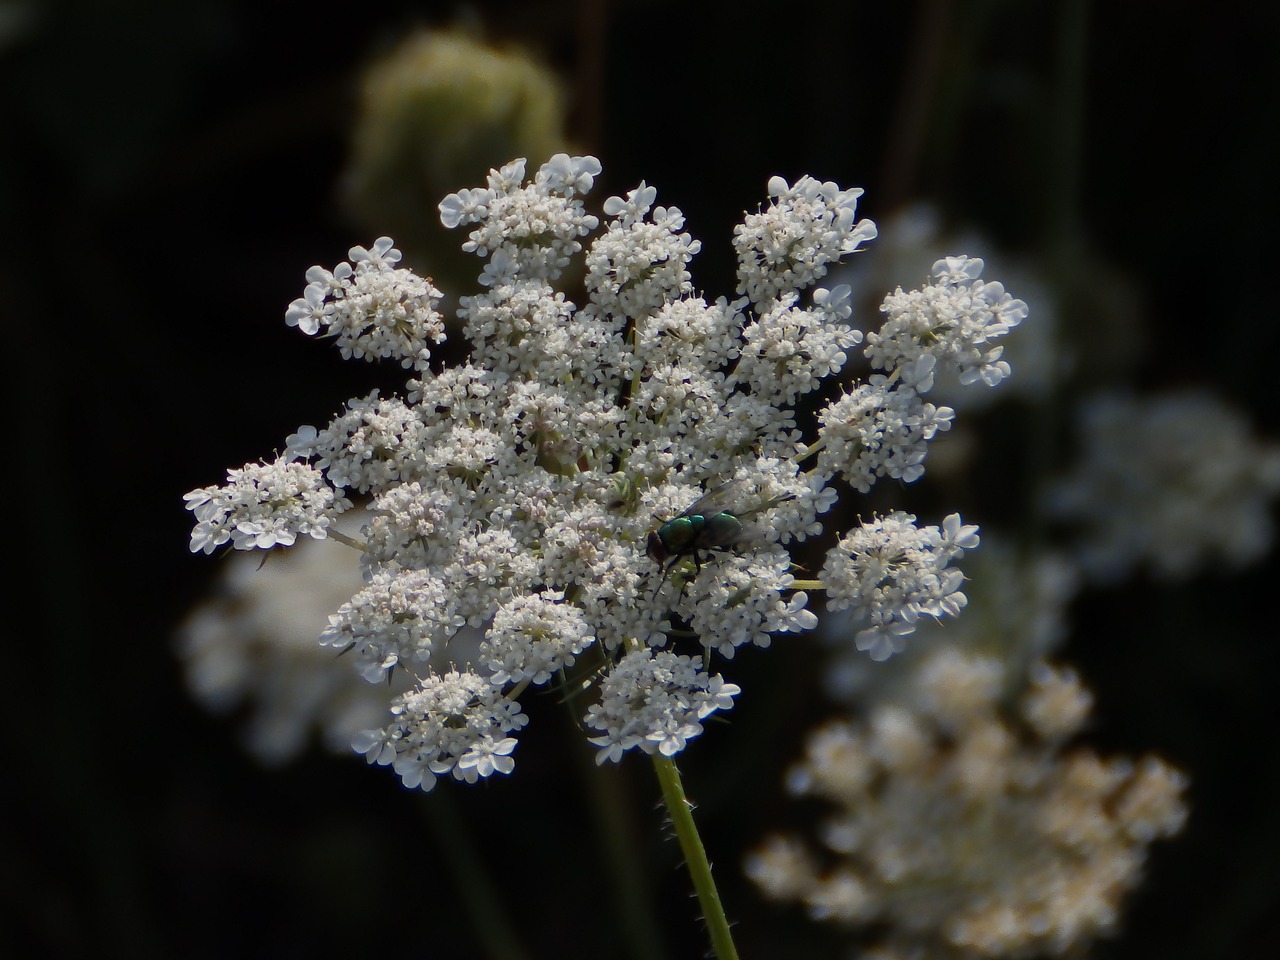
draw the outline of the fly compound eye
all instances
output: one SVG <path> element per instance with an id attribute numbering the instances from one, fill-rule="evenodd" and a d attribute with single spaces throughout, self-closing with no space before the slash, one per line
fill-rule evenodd
<path id="1" fill-rule="evenodd" d="M 665 563 L 669 555 L 666 547 L 657 531 L 649 531 L 647 542 L 647 554 L 653 561 L 660 564 Z"/>

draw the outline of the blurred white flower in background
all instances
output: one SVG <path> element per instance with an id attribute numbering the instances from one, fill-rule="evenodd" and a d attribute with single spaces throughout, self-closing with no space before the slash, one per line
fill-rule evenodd
<path id="1" fill-rule="evenodd" d="M 804 759 L 788 775 L 790 792 L 828 801 L 832 811 L 818 830 L 824 851 L 816 855 L 806 839 L 778 835 L 768 839 L 746 860 L 746 871 L 768 897 L 803 902 L 814 919 L 882 929 L 881 957 L 1018 957 L 1079 951 L 1114 928 L 1125 895 L 1139 883 L 1149 843 L 1179 832 L 1185 820 L 1185 776 L 1156 758 L 1104 758 L 1083 747 L 1063 746 L 1086 722 L 1092 698 L 1073 672 L 1039 661 L 1023 676 L 1009 676 L 1002 662 L 947 646 L 918 661 L 896 699 L 880 699 L 865 719 L 832 721 L 811 734 Z"/>
<path id="2" fill-rule="evenodd" d="M 212 712 L 242 714 L 241 734 L 247 750 L 261 762 L 274 766 L 290 762 L 303 753 L 317 736 L 328 751 L 351 757 L 351 740 L 359 730 L 382 724 L 389 695 L 407 689 L 412 678 L 403 670 L 393 677 L 391 693 L 384 684 L 372 686 L 351 670 L 338 668 L 336 651 L 317 642 L 332 613 L 363 587 L 358 554 L 350 549 L 303 538 L 290 550 L 263 555 L 234 551 L 224 556 L 222 573 L 207 599 L 193 610 L 177 632 L 175 644 L 192 697 Z M 347 515 L 334 526 L 350 533 L 359 528 L 362 515 Z M 453 651 L 466 644 L 466 632 L 453 640 Z M 478 634 L 471 644 L 478 650 Z"/>
<path id="3" fill-rule="evenodd" d="M 1079 407 L 1077 429 L 1081 451 L 1073 467 L 1046 491 L 1046 504 L 1053 515 L 1070 525 L 1080 566 L 1090 580 L 1115 583 L 1142 567 L 1163 579 L 1181 579 L 1203 571 L 1236 571 L 1262 558 L 1275 540 L 1270 503 L 1280 492 L 1280 446 L 1256 439 L 1246 418 L 1226 400 L 1206 390 L 1187 390 L 1146 397 L 1120 392 L 1098 395 Z"/>

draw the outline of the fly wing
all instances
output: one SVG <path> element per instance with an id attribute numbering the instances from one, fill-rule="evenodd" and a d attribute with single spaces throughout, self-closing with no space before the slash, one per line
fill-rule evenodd
<path id="1" fill-rule="evenodd" d="M 736 513 L 735 507 L 742 494 L 751 486 L 747 479 L 730 480 L 710 490 L 692 505 L 680 514 L 681 518 L 697 515 L 709 516 L 722 512 Z"/>
<path id="2" fill-rule="evenodd" d="M 732 536 L 721 540 L 723 547 L 734 546 L 739 547 L 762 541 L 776 542 L 778 538 L 772 523 L 757 522 L 750 519 L 782 502 L 795 499 L 794 495 L 783 495 L 764 502 L 750 509 L 734 514 L 739 526 Z"/>
<path id="3" fill-rule="evenodd" d="M 795 494 L 786 494 L 764 502 L 750 509 L 735 514 L 740 520 L 744 521 L 780 503 L 795 499 Z M 750 523 L 746 526 L 753 526 Z M 760 525 L 756 524 L 757 529 Z"/>
<path id="4" fill-rule="evenodd" d="M 721 548 L 741 547 L 762 541 L 777 541 L 770 524 L 739 521 L 738 528 L 731 537 L 724 538 L 716 545 Z"/>
<path id="5" fill-rule="evenodd" d="M 722 512 L 730 512 L 740 520 L 744 521 L 778 504 L 795 498 L 793 493 L 773 498 L 748 509 L 742 509 L 741 505 L 746 494 L 752 485 L 749 477 L 729 481 L 714 488 L 680 514 L 681 518 L 697 515 L 710 516 Z"/>

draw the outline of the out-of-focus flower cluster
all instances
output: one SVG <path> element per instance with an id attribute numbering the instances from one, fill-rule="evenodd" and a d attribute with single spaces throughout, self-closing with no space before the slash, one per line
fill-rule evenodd
<path id="1" fill-rule="evenodd" d="M 234 712 L 243 715 L 242 737 L 249 752 L 268 765 L 282 764 L 299 757 L 317 731 L 329 750 L 349 754 L 352 737 L 362 729 L 381 722 L 386 710 L 387 690 L 367 684 L 351 671 L 337 668 L 333 653 L 316 643 L 330 613 L 362 585 L 358 559 L 353 551 L 324 549 L 325 545 L 303 541 L 287 552 L 273 554 L 265 565 L 257 554 L 237 553 L 229 557 L 209 598 L 193 610 L 177 632 L 176 647 L 190 692 L 201 704 L 218 713 Z M 408 675 L 396 680 L 399 690 L 407 684 Z"/>
<path id="2" fill-rule="evenodd" d="M 492 171 L 485 186 L 451 194 L 438 205 L 445 227 L 469 229 L 463 249 L 484 259 L 479 292 L 460 299 L 461 332 L 473 349 L 465 364 L 440 368 L 430 351 L 445 335 L 434 284 L 402 268 L 390 238 L 352 249 L 350 262 L 307 271 L 307 288 L 285 318 L 304 333 L 334 337 L 345 357 L 395 359 L 412 372 L 403 396 L 356 398 L 325 427 L 304 426 L 288 438 L 281 459 L 231 472 L 229 484 L 188 495 L 199 520 L 192 550 L 286 544 L 299 534 L 322 538 L 351 493 L 370 497 L 371 518 L 354 542 L 361 550 L 365 585 L 333 613 L 320 639 L 373 684 L 407 671 L 416 684 L 390 702 L 390 722 L 357 738 L 358 750 L 425 791 L 444 775 L 467 781 L 512 770 L 524 689 L 560 680 L 598 694 L 583 718 L 602 763 L 634 750 L 671 756 L 698 734 L 709 714 L 729 708 L 739 688 L 711 671 L 708 658 L 816 626 L 806 591 L 796 586 L 787 545 L 821 533 L 841 478 L 864 492 L 882 477 L 909 482 L 922 475 L 927 441 L 951 424 L 951 411 L 926 400 L 938 370 L 953 369 L 962 381 L 994 386 L 1009 372 L 997 340 L 1023 320 L 1027 306 L 981 275 L 982 261 L 960 257 L 941 259 L 919 291 L 892 293 L 878 334 L 854 327 L 848 286 L 817 287 L 830 266 L 876 235 L 874 224 L 855 216 L 860 192 L 812 179 L 769 181 L 769 203 L 735 230 L 739 299 L 695 297 L 688 266 L 699 249 L 677 208 L 656 205 L 656 190 L 647 184 L 603 202 L 604 223 L 582 201 L 601 169 L 596 159 L 560 154 L 527 177 L 523 160 Z M 897 512 L 851 531 L 829 553 L 820 585 L 867 624 L 860 644 L 878 658 L 895 651 L 923 619 L 955 616 L 965 603 L 954 561 L 978 543 L 976 529 L 952 514 L 937 528 Z M 845 366 L 852 349 L 863 343 L 874 374 L 819 408 L 816 430 L 801 430 L 795 406 Z M 449 647 L 466 626 L 484 632 L 478 655 L 464 662 Z M 555 285 L 580 260 L 586 291 L 579 305 Z M 690 631 L 701 641 L 700 656 L 673 649 Z M 286 471 L 300 477 L 283 493 L 271 479 Z"/>
<path id="3" fill-rule="evenodd" d="M 1271 547 L 1275 535 L 1269 505 L 1280 492 L 1280 447 L 1254 439 L 1246 419 L 1225 400 L 1206 391 L 1191 390 L 1142 398 L 1118 393 L 1097 396 L 1080 408 L 1078 426 L 1081 454 L 1070 472 L 1049 489 L 1046 500 L 1053 514 L 1074 527 L 1078 560 L 1085 575 L 1097 581 L 1115 581 L 1143 566 L 1164 580 L 1184 578 L 1205 569 L 1237 570 L 1259 560 Z"/>
<path id="4" fill-rule="evenodd" d="M 474 261 L 460 252 L 455 238 L 429 213 L 443 195 L 472 180 L 476 173 L 520 155 L 539 163 L 570 146 L 565 130 L 566 99 L 556 72 L 513 43 L 496 44 L 460 29 L 426 29 L 412 33 L 370 63 L 362 78 L 342 188 L 344 206 L 364 228 L 394 236 L 411 264 L 429 267 L 437 284 L 448 293 L 474 281 Z"/>
<path id="5" fill-rule="evenodd" d="M 1072 671 L 1037 662 L 1026 677 L 1008 677 L 1001 662 L 946 647 L 922 661 L 897 700 L 880 702 L 864 721 L 834 721 L 812 734 L 804 758 L 788 775 L 791 792 L 827 800 L 835 809 L 820 832 L 825 852 L 819 857 L 803 839 L 771 837 L 748 860 L 746 871 L 769 897 L 802 902 L 814 918 L 854 925 L 881 923 L 888 932 L 873 956 L 960 958 L 1060 955 L 1113 929 L 1124 895 L 1139 882 L 1149 843 L 1178 832 L 1186 816 L 1183 775 L 1156 758 L 1102 758 L 1088 749 L 1063 746 L 1088 718 L 1092 698 Z"/>

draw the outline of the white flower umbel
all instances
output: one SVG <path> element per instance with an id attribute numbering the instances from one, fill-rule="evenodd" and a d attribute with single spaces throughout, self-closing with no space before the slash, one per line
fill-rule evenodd
<path id="1" fill-rule="evenodd" d="M 1002 662 L 942 649 L 921 663 L 895 701 L 882 701 L 865 721 L 833 721 L 811 734 L 805 757 L 788 775 L 790 792 L 825 800 L 833 808 L 820 832 L 825 854 L 821 864 L 803 837 L 772 837 L 747 860 L 746 872 L 768 896 L 803 902 L 814 919 L 874 927 L 888 956 L 978 958 L 1083 955 L 1091 942 L 1115 928 L 1124 897 L 1139 883 L 1149 843 L 1179 832 L 1186 818 L 1184 775 L 1155 757 L 1107 759 L 1079 746 L 1064 752 L 1062 743 L 1088 718 L 1089 694 L 1071 671 L 1035 664 L 1020 710 L 1010 713 L 1001 705 L 1011 686 Z"/>
<path id="2" fill-rule="evenodd" d="M 768 648 L 774 633 L 796 633 L 812 630 L 818 623 L 816 615 L 806 608 L 807 594 L 791 590 L 795 578 L 789 572 L 790 560 L 783 551 L 772 555 L 729 557 L 700 574 L 688 585 L 679 608 L 688 617 L 691 627 L 706 648 L 713 649 L 727 659 L 732 659 L 738 647 L 749 643 Z"/>
<path id="3" fill-rule="evenodd" d="M 976 526 L 963 526 L 957 513 L 946 518 L 942 527 L 917 527 L 914 516 L 899 512 L 867 522 L 844 536 L 828 555 L 824 572 L 830 610 L 855 609 L 855 623 L 870 623 L 856 634 L 856 646 L 876 660 L 884 660 L 902 649 L 905 637 L 914 632 L 920 617 L 956 616 L 968 601 L 960 588 L 965 576 L 959 569 L 949 567 L 951 561 L 979 544 Z"/>
<path id="4" fill-rule="evenodd" d="M 1271 502 L 1280 492 L 1280 447 L 1255 438 L 1245 417 L 1224 399 L 1207 391 L 1189 390 L 1144 398 L 1121 393 L 1100 395 L 1082 405 L 1077 415 L 1082 451 L 1077 465 L 1051 488 L 1047 498 L 1050 511 L 1076 528 L 1076 553 L 1086 577 L 1103 582 L 1118 580 L 1142 565 L 1164 580 L 1184 579 L 1206 569 L 1236 570 L 1260 559 L 1274 543 Z"/>
<path id="5" fill-rule="evenodd" d="M 303 297 L 293 302 L 286 313 L 286 323 L 309 335 L 321 334 L 334 337 L 344 358 L 371 359 L 395 358 L 405 367 L 424 368 L 431 355 L 427 342 L 440 343 L 445 337 L 443 316 L 435 310 L 435 304 L 443 295 L 429 281 L 394 266 L 402 257 L 390 238 L 384 237 L 376 241 L 372 250 L 357 246 L 348 251 L 352 262 L 339 264 L 332 272 L 315 265 L 305 274 L 308 281 Z"/>
<path id="6" fill-rule="evenodd" d="M 476 223 L 462 249 L 490 259 L 481 280 L 487 285 L 518 275 L 531 279 L 551 279 L 558 277 L 581 247 L 580 239 L 598 227 L 598 218 L 585 212 L 579 197 L 589 191 L 602 166 L 594 157 L 569 157 L 561 153 L 538 169 L 533 182 L 525 185 L 525 159 L 519 159 L 490 174 L 487 189 L 467 190 L 448 196 L 440 205 L 441 220 L 446 227 L 451 228 Z"/>
<path id="7" fill-rule="evenodd" d="M 805 175 L 790 187 L 782 177 L 774 176 L 768 183 L 770 206 L 766 211 L 747 215 L 743 224 L 734 229 L 734 246 L 739 258 L 738 292 L 747 294 L 753 304 L 766 306 L 789 292 L 806 288 L 825 275 L 829 266 L 878 235 L 875 224 L 870 220 L 855 221 L 857 202 L 864 192 L 861 187 L 843 190 L 831 182 L 822 182 Z"/>
<path id="8" fill-rule="evenodd" d="M 444 367 L 428 351 L 445 336 L 433 285 L 398 267 L 399 254 L 385 237 L 331 270 L 315 266 L 285 319 L 306 333 L 333 335 L 345 357 L 390 357 L 413 371 L 402 395 L 355 398 L 326 427 L 303 427 L 287 439 L 285 460 L 263 470 L 295 477 L 291 494 L 249 477 L 189 495 L 199 521 L 192 548 L 272 546 L 323 534 L 345 491 L 369 496 L 371 516 L 358 541 L 367 586 L 333 615 L 323 639 L 371 682 L 408 671 L 419 683 L 393 705 L 389 727 L 361 736 L 360 751 L 425 790 L 441 775 L 470 780 L 512 770 L 521 692 L 556 681 L 599 692 L 585 719 L 605 761 L 636 749 L 664 762 L 700 733 L 707 714 L 729 709 L 739 688 L 714 673 L 706 659 L 675 650 L 693 632 L 706 658 L 769 645 L 772 635 L 814 628 L 808 597 L 822 589 L 872 623 L 865 646 L 880 658 L 898 647 L 918 617 L 953 615 L 963 603 L 959 572 L 947 566 L 977 538 L 953 516 L 939 530 L 899 513 L 851 532 L 827 563 L 822 581 L 795 580 L 788 545 L 820 534 L 837 496 L 837 476 L 866 491 L 882 476 L 911 483 L 923 474 L 924 444 L 950 423 L 951 411 L 924 400 L 940 364 L 978 370 L 980 384 L 997 361 L 985 343 L 1014 324 L 1025 307 L 978 278 L 980 263 L 957 258 L 918 297 L 932 309 L 932 330 L 921 332 L 902 308 L 882 371 L 830 404 L 807 434 L 796 409 L 843 371 L 853 351 L 869 339 L 855 324 L 848 286 L 816 287 L 830 266 L 875 236 L 875 225 L 855 215 L 860 192 L 813 180 L 769 182 L 770 202 L 737 229 L 738 299 L 696 297 L 689 267 L 701 244 L 684 231 L 684 216 L 646 184 L 603 201 L 603 222 L 583 204 L 601 165 L 593 158 L 558 155 L 527 178 L 523 159 L 491 172 L 486 186 L 452 194 L 439 205 L 442 223 L 469 231 L 463 247 L 485 260 L 478 291 L 458 301 L 469 358 Z M 451 645 L 465 625 L 485 636 L 475 657 L 454 656 Z M 580 287 L 561 279 L 576 258 Z M 864 567 L 874 554 L 889 581 Z"/>
<path id="9" fill-rule="evenodd" d="M 346 409 L 321 431 L 306 425 L 286 439 L 286 455 L 311 459 L 313 466 L 323 469 L 329 483 L 336 487 L 362 493 L 391 488 L 402 479 L 416 474 L 414 459 L 421 455 L 420 437 L 423 427 L 416 410 L 397 398 L 380 399 L 376 390 L 366 397 L 349 400 Z"/>
<path id="10" fill-rule="evenodd" d="M 1027 316 L 1026 304 L 1011 297 L 1000 283 L 981 281 L 982 259 L 951 256 L 935 263 L 932 273 L 937 280 L 918 291 L 904 292 L 900 289 L 885 299 L 882 309 L 886 319 L 879 332 L 868 333 L 866 355 L 875 368 L 891 372 L 925 354 L 951 361 L 960 371 L 960 383 L 968 384 L 979 380 L 992 387 L 1009 375 L 1011 367 L 1001 359 L 1002 347 L 990 345 L 991 341 L 1004 335 Z"/>
<path id="11" fill-rule="evenodd" d="M 952 405 L 962 405 L 966 415 L 1013 396 L 1046 400 L 1050 391 L 1077 365 L 1061 331 L 1042 272 L 1034 263 L 994 247 L 991 241 L 972 229 L 943 228 L 941 213 L 925 201 L 901 208 L 880 224 L 880 233 L 875 244 L 831 270 L 830 280 L 851 285 L 858 303 L 883 302 L 883 291 L 894 288 L 903 277 L 929 276 L 941 257 L 958 248 L 983 261 L 986 267 L 996 267 L 1006 282 L 1012 281 L 1036 303 L 1035 322 L 1008 341 L 999 359 L 1009 362 L 1018 376 L 997 391 L 966 389 L 959 381 L 960 369 L 940 368 L 934 399 Z M 993 331 L 988 327 L 986 335 L 989 340 Z"/>
<path id="12" fill-rule="evenodd" d="M 357 669 L 370 683 L 385 680 L 387 673 L 402 663 L 408 666 L 427 663 L 437 646 L 444 646 L 467 621 L 455 611 L 452 594 L 441 580 L 429 572 L 413 570 L 378 570 L 372 574 L 370 583 L 330 617 L 329 624 L 320 637 L 320 645 L 333 647 L 342 652 L 354 650 Z"/>
<path id="13" fill-rule="evenodd" d="M 949 430 L 954 414 L 949 407 L 937 407 L 923 400 L 914 387 L 906 384 L 892 384 L 883 375 L 874 375 L 821 411 L 820 419 L 826 444 L 819 454 L 818 472 L 828 476 L 839 475 L 863 494 L 882 476 L 910 483 L 923 476 L 927 444 L 938 432 Z M 918 366 L 932 367 L 933 358 L 929 356 Z"/>
<path id="14" fill-rule="evenodd" d="M 475 672 L 452 670 L 444 674 L 427 673 L 415 690 L 394 699 L 391 706 L 392 724 L 380 731 L 365 731 L 357 736 L 352 745 L 372 763 L 392 765 L 406 786 L 431 791 L 439 777 L 450 773 L 455 779 L 473 782 L 496 772 L 507 774 L 515 767 L 511 754 L 517 741 L 504 735 L 525 726 L 528 718 L 521 711 L 518 703 L 504 696 L 500 686 Z"/>
<path id="15" fill-rule="evenodd" d="M 712 677 L 703 672 L 701 658 L 641 649 L 626 654 L 602 684 L 601 699 L 589 709 L 585 721 L 588 726 L 605 732 L 602 736 L 591 738 L 591 742 L 602 748 L 596 757 L 597 763 L 620 760 L 626 750 L 636 748 L 650 754 L 657 752 L 669 757 L 683 750 L 688 740 L 702 733 L 702 721 L 714 711 L 730 709 L 740 687 L 724 681 L 720 674 Z"/>
<path id="16" fill-rule="evenodd" d="M 320 470 L 306 464 L 281 459 L 270 463 L 246 464 L 243 468 L 227 470 L 228 483 L 221 487 L 210 486 L 187 493 L 183 499 L 198 521 L 192 532 L 190 546 L 192 552 L 210 553 L 229 540 L 238 550 L 261 549 L 292 545 L 300 534 L 323 540 L 334 517 L 350 507 L 351 503 L 330 488 Z"/>
<path id="17" fill-rule="evenodd" d="M 595 640 L 580 608 L 564 601 L 564 593 L 557 591 L 544 591 L 541 595 L 517 597 L 497 609 L 480 653 L 496 683 L 518 683 L 526 680 L 534 684 L 546 684 L 556 672 L 573 665 L 577 656 Z"/>

